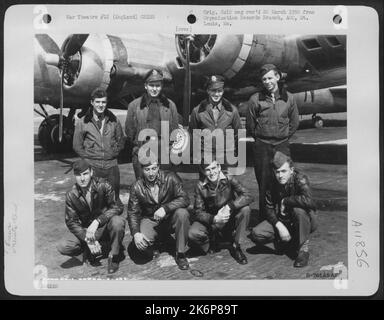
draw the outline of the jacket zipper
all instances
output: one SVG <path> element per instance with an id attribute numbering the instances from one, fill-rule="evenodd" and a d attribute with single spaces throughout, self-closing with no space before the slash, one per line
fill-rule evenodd
<path id="1" fill-rule="evenodd" d="M 101 162 L 102 160 L 102 166 L 104 169 L 104 161 L 105 155 L 104 148 L 103 137 L 104 127 L 106 123 L 105 119 L 104 122 L 104 126 L 103 124 L 101 130 L 99 129 L 95 123 L 94 124 L 101 137 L 101 142 L 102 152 L 103 156 Z"/>

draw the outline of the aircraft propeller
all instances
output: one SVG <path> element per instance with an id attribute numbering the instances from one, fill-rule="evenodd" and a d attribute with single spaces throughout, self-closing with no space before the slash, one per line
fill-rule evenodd
<path id="1" fill-rule="evenodd" d="M 183 111 L 183 120 L 185 124 L 187 124 L 190 110 L 191 96 L 191 63 L 195 64 L 203 61 L 210 53 L 215 43 L 216 39 L 216 35 L 204 34 L 181 34 L 176 36 L 176 45 L 177 49 L 185 70 L 184 83 Z"/>
<path id="2" fill-rule="evenodd" d="M 87 34 L 72 34 L 65 40 L 60 51 L 57 46 L 52 45 L 43 47 L 47 53 L 45 59 L 46 63 L 57 67 L 59 71 L 60 77 L 60 102 L 59 109 L 60 107 L 59 122 L 59 142 L 63 141 L 62 140 L 63 130 L 63 113 L 64 99 L 63 95 L 64 87 L 64 83 L 67 78 L 67 73 L 70 67 L 70 61 L 71 57 L 81 50 L 82 47 L 89 35 Z M 55 42 L 47 35 L 35 35 L 40 44 L 43 43 L 48 43 Z M 42 40 L 47 40 L 47 37 L 52 41 L 46 42 Z"/>
<path id="3" fill-rule="evenodd" d="M 63 106 L 64 102 L 63 97 L 64 78 L 69 64 L 69 58 L 75 54 L 76 52 L 80 51 L 84 43 L 87 39 L 89 35 L 87 34 L 71 34 L 65 41 L 62 46 L 62 57 L 61 62 L 59 65 L 59 69 L 61 81 L 60 96 L 60 104 L 59 127 L 59 142 L 63 141 L 62 140 L 63 128 Z"/>

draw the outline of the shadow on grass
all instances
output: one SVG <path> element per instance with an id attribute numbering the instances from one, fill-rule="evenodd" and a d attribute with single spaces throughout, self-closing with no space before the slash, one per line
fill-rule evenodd
<path id="1" fill-rule="evenodd" d="M 70 259 L 61 264 L 61 266 L 62 268 L 67 269 L 80 266 L 83 265 L 82 261 L 79 259 L 75 257 L 71 257 Z"/>
<path id="2" fill-rule="evenodd" d="M 247 253 L 256 255 L 257 254 L 276 254 L 276 251 L 270 247 L 264 246 L 254 245 L 256 246 L 250 247 L 252 248 L 247 248 L 246 251 Z"/>

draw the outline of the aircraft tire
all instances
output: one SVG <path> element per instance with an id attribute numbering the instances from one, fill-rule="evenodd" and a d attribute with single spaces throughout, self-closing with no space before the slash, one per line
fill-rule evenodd
<path id="1" fill-rule="evenodd" d="M 322 128 L 324 125 L 324 121 L 321 117 L 317 116 L 313 118 L 313 124 L 315 128 Z"/>
<path id="2" fill-rule="evenodd" d="M 55 114 L 50 116 L 46 119 L 43 120 L 39 127 L 38 134 L 38 139 L 40 143 L 44 150 L 48 153 L 57 153 L 68 152 L 72 150 L 72 144 L 73 138 L 74 128 L 73 124 L 67 117 L 63 116 L 63 135 L 62 142 L 59 142 L 58 136 L 59 128 L 59 115 Z"/>

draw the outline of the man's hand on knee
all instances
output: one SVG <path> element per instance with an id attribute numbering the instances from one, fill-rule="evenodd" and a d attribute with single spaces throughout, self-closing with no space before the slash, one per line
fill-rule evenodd
<path id="1" fill-rule="evenodd" d="M 95 238 L 95 234 L 99 226 L 99 222 L 96 218 L 89 226 L 86 231 L 86 242 L 87 240 L 92 242 L 96 240 Z"/>
<path id="2" fill-rule="evenodd" d="M 142 251 L 148 248 L 150 242 L 149 240 L 143 233 L 137 232 L 134 236 L 134 241 L 137 248 Z"/>
<path id="3" fill-rule="evenodd" d="M 230 208 L 226 205 L 218 211 L 218 212 L 214 217 L 213 221 L 216 226 L 220 228 L 224 227 L 224 226 L 228 221 L 230 217 Z"/>
<path id="4" fill-rule="evenodd" d="M 154 218 L 156 221 L 160 221 L 161 220 L 165 217 L 166 213 L 163 207 L 160 207 L 160 208 L 156 210 L 154 214 Z"/>
<path id="5" fill-rule="evenodd" d="M 285 242 L 289 242 L 291 240 L 291 236 L 288 230 L 284 224 L 282 222 L 278 221 L 275 225 L 279 233 L 281 240 Z"/>
<path id="6" fill-rule="evenodd" d="M 87 244 L 90 251 L 92 255 L 98 255 L 102 253 L 102 249 L 100 243 L 97 241 L 88 241 Z"/>

